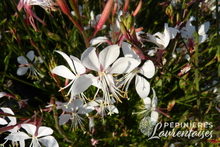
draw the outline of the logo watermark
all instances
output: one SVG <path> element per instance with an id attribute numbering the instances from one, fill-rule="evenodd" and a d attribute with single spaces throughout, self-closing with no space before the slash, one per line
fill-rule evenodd
<path id="1" fill-rule="evenodd" d="M 159 139 L 162 137 L 170 137 L 168 136 L 177 137 L 184 137 L 190 139 L 196 137 L 201 139 L 206 138 L 211 139 L 212 137 L 213 130 L 210 130 L 214 127 L 213 126 L 212 122 L 186 122 L 182 123 L 176 122 L 171 122 L 157 123 L 153 124 L 150 117 L 144 117 L 141 121 L 139 127 L 140 127 L 140 131 L 145 135 L 147 135 L 149 140 L 152 139 Z"/>

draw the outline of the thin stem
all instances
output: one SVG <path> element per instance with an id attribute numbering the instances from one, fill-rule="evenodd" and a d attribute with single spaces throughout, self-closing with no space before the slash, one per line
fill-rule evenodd
<path id="1" fill-rule="evenodd" d="M 197 108 L 199 111 L 198 110 L 199 116 L 199 121 L 201 118 L 201 105 L 200 94 L 199 79 L 199 67 L 198 69 L 199 65 L 199 43 L 198 45 L 199 41 L 198 27 L 198 23 L 199 15 L 198 17 L 199 11 L 199 0 L 196 0 L 196 21 L 195 28 L 196 32 L 195 45 L 195 67 L 196 65 L 195 72 L 195 80 L 196 86 L 197 102 Z"/>
<path id="2" fill-rule="evenodd" d="M 83 27 L 80 25 L 79 24 L 73 17 L 72 14 L 67 14 L 68 17 L 72 22 L 78 29 L 81 33 L 83 37 L 85 44 L 88 49 L 89 46 L 89 42 Z"/>
<path id="3" fill-rule="evenodd" d="M 218 0 L 216 0 L 216 25 L 217 39 L 219 40 L 220 37 L 219 32 L 219 21 L 218 16 L 219 18 L 218 9 Z M 217 53 L 218 67 L 218 82 L 220 82 L 220 41 L 218 41 L 217 48 Z M 218 91 L 220 92 L 220 87 L 219 85 Z"/>
<path id="4" fill-rule="evenodd" d="M 58 118 L 58 114 L 56 109 L 56 105 L 54 103 L 53 110 L 53 115 L 55 122 L 55 126 L 59 133 L 63 136 L 64 140 L 70 143 L 73 143 L 73 141 L 69 138 L 68 137 L 65 133 L 61 128 L 59 125 Z"/>

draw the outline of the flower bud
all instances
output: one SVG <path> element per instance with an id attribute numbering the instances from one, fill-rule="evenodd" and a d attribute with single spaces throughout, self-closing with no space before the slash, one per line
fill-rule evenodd
<path id="1" fill-rule="evenodd" d="M 64 14 L 70 14 L 70 10 L 68 6 L 69 5 L 67 5 L 65 0 L 56 0 L 57 3 L 61 9 Z"/>
<path id="2" fill-rule="evenodd" d="M 96 27 L 96 32 L 97 32 L 102 29 L 102 28 L 106 21 L 109 16 L 110 13 L 113 6 L 114 0 L 108 0 L 108 2 L 107 2 L 103 11 L 100 18 L 98 23 Z"/>
<path id="3" fill-rule="evenodd" d="M 135 16 L 136 16 L 139 11 L 140 11 L 142 4 L 142 0 L 140 0 L 138 5 L 136 9 L 135 10 L 132 15 Z"/>

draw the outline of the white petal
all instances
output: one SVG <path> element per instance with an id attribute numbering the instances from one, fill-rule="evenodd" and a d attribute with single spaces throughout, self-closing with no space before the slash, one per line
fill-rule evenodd
<path id="1" fill-rule="evenodd" d="M 5 97 L 3 96 L 7 96 L 7 93 L 3 92 L 0 92 L 0 98 Z M 1 109 L 1 108 L 0 107 L 0 109 Z"/>
<path id="2" fill-rule="evenodd" d="M 26 56 L 32 61 L 33 61 L 35 57 L 34 53 L 35 52 L 31 50 L 31 51 L 28 52 Z"/>
<path id="3" fill-rule="evenodd" d="M 139 72 L 144 75 L 144 76 L 148 78 L 152 78 L 154 76 L 155 72 L 155 67 L 152 61 L 151 60 L 147 60 L 140 69 Z"/>
<path id="4" fill-rule="evenodd" d="M 27 133 L 32 135 L 33 136 L 36 130 L 36 126 L 32 124 L 21 124 L 21 127 L 26 130 Z"/>
<path id="5" fill-rule="evenodd" d="M 141 98 L 144 98 L 148 96 L 150 91 L 150 85 L 148 81 L 144 78 L 140 76 L 137 75 L 135 81 L 135 87 L 138 94 Z"/>
<path id="6" fill-rule="evenodd" d="M 209 30 L 210 26 L 210 22 L 208 22 L 210 21 L 206 22 L 200 26 L 199 26 L 198 30 L 198 34 L 201 35 L 207 34 L 205 33 Z"/>
<path id="7" fill-rule="evenodd" d="M 92 47 L 90 47 L 86 49 L 83 53 L 81 57 L 82 64 L 86 67 L 92 70 L 99 71 L 100 71 L 100 65 L 98 57 L 96 52 L 96 48 Z"/>
<path id="8" fill-rule="evenodd" d="M 10 134 L 4 139 L 7 139 L 13 141 L 20 141 L 31 138 L 32 137 L 29 137 L 26 133 L 22 132 L 15 132 Z"/>
<path id="9" fill-rule="evenodd" d="M 0 119 L 0 125 L 5 125 L 9 123 L 5 120 L 6 119 L 1 118 Z"/>
<path id="10" fill-rule="evenodd" d="M 67 112 L 72 113 L 74 111 L 73 106 L 75 104 L 71 103 L 70 104 L 67 102 L 63 103 L 61 106 L 62 110 Z"/>
<path id="11" fill-rule="evenodd" d="M 97 101 L 99 103 L 103 103 L 104 99 L 100 97 L 98 97 L 94 100 Z"/>
<path id="12" fill-rule="evenodd" d="M 153 93 L 152 104 L 152 108 L 155 109 L 156 109 L 156 107 L 158 103 L 158 98 L 157 98 L 155 90 L 152 88 Z"/>
<path id="13" fill-rule="evenodd" d="M 86 69 L 85 68 L 79 59 L 71 55 L 70 56 L 70 57 L 72 60 L 77 74 L 82 74 L 86 72 Z"/>
<path id="14" fill-rule="evenodd" d="M 93 75 L 89 74 L 84 74 L 77 78 L 73 84 L 72 88 L 71 95 L 74 96 L 83 92 L 90 87 L 93 83 L 95 79 L 95 77 Z"/>
<path id="15" fill-rule="evenodd" d="M 204 35 L 200 35 L 199 38 L 199 43 L 203 43 L 208 37 L 208 35 L 206 34 L 202 34 Z"/>
<path id="16" fill-rule="evenodd" d="M 38 132 L 37 138 L 38 137 L 50 135 L 54 132 L 53 131 L 51 128 L 48 127 L 43 126 L 39 127 Z"/>
<path id="17" fill-rule="evenodd" d="M 4 107 L 0 107 L 0 108 L 4 113 L 8 113 L 12 115 L 14 115 L 14 113 L 10 108 Z"/>
<path id="18" fill-rule="evenodd" d="M 7 126 L 9 126 L 17 124 L 16 117 L 8 116 L 8 118 L 10 121 Z M 0 108 L 4 113 L 8 113 L 9 114 L 14 115 L 14 113 L 10 108 L 6 108 L 2 107 Z"/>
<path id="19" fill-rule="evenodd" d="M 74 73 L 75 73 L 75 69 L 73 65 L 73 63 L 69 56 L 65 53 L 61 51 L 55 50 L 55 52 L 59 53 L 61 56 L 62 54 L 62 56 L 67 62 Z"/>
<path id="20" fill-rule="evenodd" d="M 39 140 L 44 146 L 49 147 L 59 147 L 58 143 L 54 137 L 52 136 L 47 136 L 45 137 L 39 139 Z"/>
<path id="21" fill-rule="evenodd" d="M 30 67 L 19 67 L 17 71 L 17 75 L 21 76 L 25 74 L 29 68 Z"/>
<path id="22" fill-rule="evenodd" d="M 84 114 L 89 113 L 94 110 L 94 107 L 92 106 L 85 106 L 84 104 L 84 106 L 80 108 L 77 112 L 79 114 Z"/>
<path id="23" fill-rule="evenodd" d="M 151 107 L 151 99 L 148 97 L 144 98 L 143 97 L 143 101 L 145 105 L 145 107 L 148 111 Z"/>
<path id="24" fill-rule="evenodd" d="M 171 37 L 170 31 L 167 23 L 165 23 L 164 28 L 165 26 L 164 33 L 164 39 L 163 37 L 164 44 L 163 45 L 165 49 L 169 44 Z"/>
<path id="25" fill-rule="evenodd" d="M 175 28 L 169 27 L 170 37 L 170 39 L 174 39 L 175 38 L 177 33 L 179 33 L 179 30 Z"/>
<path id="26" fill-rule="evenodd" d="M 52 70 L 51 72 L 64 78 L 71 79 L 75 79 L 75 75 L 66 67 L 64 65 L 60 65 L 58 66 L 53 69 Z"/>
<path id="27" fill-rule="evenodd" d="M 72 108 L 76 111 L 77 110 L 81 107 L 83 106 L 83 101 L 80 99 L 76 99 L 70 104 L 73 104 Z"/>
<path id="28" fill-rule="evenodd" d="M 105 37 L 97 37 L 91 40 L 90 43 L 91 45 L 95 45 L 106 42 L 108 38 L 104 36 Z"/>
<path id="29" fill-rule="evenodd" d="M 18 63 L 23 64 L 28 64 L 28 63 L 27 59 L 23 56 L 21 56 L 17 57 L 17 59 Z"/>
<path id="30" fill-rule="evenodd" d="M 69 114 L 64 114 L 60 116 L 59 119 L 59 125 L 63 125 L 64 124 L 70 119 L 71 115 Z"/>
<path id="31" fill-rule="evenodd" d="M 115 105 L 111 105 L 106 107 L 109 108 L 109 111 L 115 113 L 117 113 L 118 115 L 119 112 L 117 108 L 118 107 L 113 106 Z"/>
<path id="32" fill-rule="evenodd" d="M 158 118 L 159 115 L 157 111 L 152 111 L 151 114 L 151 122 L 154 126 L 155 125 L 158 119 Z"/>
<path id="33" fill-rule="evenodd" d="M 120 52 L 119 46 L 117 45 L 111 45 L 107 47 L 100 52 L 99 56 L 99 60 L 103 68 L 103 70 L 101 71 L 105 71 L 118 57 Z"/>
<path id="34" fill-rule="evenodd" d="M 86 103 L 90 106 L 96 107 L 100 105 L 95 101 L 91 101 L 91 102 Z"/>
<path id="35" fill-rule="evenodd" d="M 140 63 L 141 61 L 141 60 L 139 56 L 135 53 L 131 46 L 132 45 L 126 42 L 123 42 L 122 45 L 122 50 L 124 54 L 125 57 L 128 57 L 133 58 L 139 61 Z"/>
<path id="36" fill-rule="evenodd" d="M 108 73 L 117 73 L 119 74 L 126 73 L 130 72 L 137 67 L 140 63 L 138 60 L 132 58 L 122 57 L 120 58 L 114 62 L 114 63 Z"/>

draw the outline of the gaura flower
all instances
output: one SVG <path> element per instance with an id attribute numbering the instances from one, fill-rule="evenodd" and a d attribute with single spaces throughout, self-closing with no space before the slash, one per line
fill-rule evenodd
<path id="1" fill-rule="evenodd" d="M 28 99 L 26 99 L 18 101 L 19 107 L 20 110 L 23 106 L 25 108 L 27 104 Z"/>
<path id="2" fill-rule="evenodd" d="M 41 147 L 41 142 L 44 146 L 49 147 L 59 147 L 59 146 L 55 138 L 52 136 L 50 135 L 54 132 L 53 131 L 51 128 L 43 126 L 38 127 L 32 124 L 21 124 L 21 127 L 29 134 L 27 134 L 23 132 L 19 132 L 13 133 L 7 136 L 5 139 L 12 140 L 12 141 L 17 140 L 21 140 L 32 139 L 30 146 L 31 147 Z M 24 147 L 23 145 L 22 147 Z"/>
<path id="3" fill-rule="evenodd" d="M 96 16 L 94 16 L 94 12 L 92 11 L 91 10 L 90 15 L 91 19 L 89 23 L 89 26 L 83 28 L 86 30 L 87 30 L 96 26 L 101 16 L 101 14 L 99 14 Z M 104 25 L 103 24 L 102 29 L 105 29 L 106 27 L 106 25 Z"/>
<path id="4" fill-rule="evenodd" d="M 128 88 L 133 78 L 135 78 L 135 87 L 138 94 L 141 98 L 143 98 L 147 97 L 150 91 L 150 85 L 148 81 L 145 79 L 148 78 L 148 79 L 152 78 L 155 73 L 155 67 L 152 61 L 151 60 L 147 60 L 141 67 L 137 67 L 133 70 L 132 71 L 127 73 L 124 77 L 122 77 L 120 81 L 121 81 L 121 85 L 125 88 L 125 92 L 129 91 L 128 90 Z M 141 61 L 141 60 L 138 55 L 134 52 L 129 43 L 123 42 L 122 45 L 122 49 L 125 57 L 127 57 L 135 59 L 140 65 Z"/>
<path id="5" fill-rule="evenodd" d="M 72 71 L 69 70 L 66 66 L 62 65 L 60 65 L 52 69 L 52 74 L 53 73 L 67 79 L 69 79 L 71 80 L 68 85 L 65 86 L 60 89 L 61 90 L 65 89 L 70 86 L 70 88 L 67 94 L 68 95 L 69 95 L 71 91 L 71 97 L 73 97 L 78 94 L 81 94 L 82 97 L 84 95 L 80 93 L 82 93 L 90 86 L 91 86 L 95 79 L 95 77 L 91 74 L 85 74 L 86 70 L 86 69 L 83 65 L 79 59 L 71 55 L 69 56 L 63 52 L 59 51 L 55 51 L 58 53 L 66 60 L 68 64 Z"/>
<path id="6" fill-rule="evenodd" d="M 83 131 L 84 129 L 83 122 L 82 122 L 84 119 L 78 115 L 81 114 L 86 114 L 94 110 L 94 107 L 86 105 L 83 105 L 83 101 L 80 100 L 80 99 L 75 99 L 73 102 L 69 103 L 65 103 L 62 105 L 62 109 L 69 114 L 62 114 L 59 118 L 59 125 L 63 125 L 64 124 L 69 120 L 73 121 L 72 122 L 72 127 L 75 129 L 79 124 L 81 128 Z"/>
<path id="7" fill-rule="evenodd" d="M 187 43 L 189 47 L 190 47 L 194 46 L 194 42 L 195 38 L 194 40 L 195 36 L 194 37 L 195 30 L 195 26 L 192 25 L 192 21 L 195 21 L 195 19 L 192 15 L 189 20 L 187 22 L 185 26 L 186 27 L 184 27 L 179 31 L 181 32 L 181 36 L 186 39 L 188 39 L 188 42 Z M 203 23 L 205 24 L 200 25 L 198 29 L 199 39 L 199 43 L 203 43 L 208 37 L 208 35 L 206 33 L 210 27 L 210 23 L 209 21 L 207 22 Z"/>
<path id="8" fill-rule="evenodd" d="M 29 63 L 27 59 L 23 56 L 19 56 L 17 59 L 18 63 L 20 63 L 19 67 L 17 71 L 17 75 L 21 76 L 25 74 L 28 70 L 30 70 L 29 75 L 30 76 L 32 76 L 34 78 L 38 78 L 38 76 L 42 77 L 44 75 L 42 75 L 35 69 L 33 65 L 34 64 L 36 65 L 40 63 L 43 63 L 42 59 L 39 56 L 38 59 L 35 59 L 34 50 L 33 52 L 32 50 L 28 52 L 26 56 L 29 60 L 33 62 L 33 64 L 32 63 Z"/>
<path id="9" fill-rule="evenodd" d="M 29 20 L 29 21 L 34 29 L 35 31 L 39 31 L 38 30 L 35 24 L 34 19 L 34 18 L 36 19 L 43 24 L 46 25 L 46 23 L 44 22 L 38 17 L 37 16 L 33 11 L 32 8 L 33 5 L 37 5 L 41 7 L 47 11 L 51 10 L 55 10 L 55 7 L 53 6 L 57 5 L 52 1 L 54 0 L 20 0 L 20 1 L 17 7 L 18 11 L 20 11 L 23 7 L 26 13 L 27 13 L 27 17 Z"/>
<path id="10" fill-rule="evenodd" d="M 97 109 L 97 114 L 101 116 L 102 117 L 104 117 L 106 114 L 107 111 L 109 115 L 116 113 L 118 113 L 118 110 L 113 104 L 116 102 L 112 99 L 114 98 L 112 98 L 109 106 L 108 107 L 105 103 L 105 100 L 103 98 L 99 97 L 97 97 L 94 101 L 88 102 L 88 105 L 95 107 L 96 111 Z"/>
<path id="11" fill-rule="evenodd" d="M 156 106 L 157 106 L 158 102 L 158 100 L 155 92 L 153 88 L 152 91 L 153 89 L 153 97 L 151 101 L 151 98 L 147 97 L 143 98 L 142 99 L 144 103 L 143 111 L 139 112 L 132 113 L 135 114 L 143 114 L 144 112 L 144 117 L 142 118 L 147 118 L 147 117 L 149 114 L 150 112 L 150 121 L 152 125 L 155 125 L 157 121 L 159 114 L 158 114 Z"/>
<path id="12" fill-rule="evenodd" d="M 16 118 L 14 117 L 8 116 L 8 119 L 11 121 L 9 123 L 3 118 L 0 117 L 0 124 L 2 125 L 6 125 L 6 124 L 10 125 L 14 125 L 14 122 L 16 122 Z M 3 112 L 3 114 L 9 114 L 14 115 L 13 111 L 9 108 L 5 107 L 0 107 L 0 110 L 4 111 Z"/>
<path id="13" fill-rule="evenodd" d="M 19 126 L 15 124 L 17 124 L 17 122 L 16 117 L 12 116 L 7 116 L 7 117 L 9 121 L 9 124 L 6 120 L 7 124 L 6 128 L 7 127 L 12 126 L 12 128 L 6 131 L 9 131 L 11 134 L 16 133 L 18 132 L 19 128 Z M 5 113 L 7 114 L 14 115 L 14 112 L 9 108 L 5 107 L 1 107 L 0 109 Z M 16 140 L 12 140 L 12 143 L 17 143 L 18 141 L 18 144 L 22 147 L 24 147 L 24 140 L 14 139 Z M 8 140 L 9 139 L 4 138 L 7 140 L 2 144 L 5 144 Z M 1 117 L 0 119 L 1 121 Z"/>
<path id="14" fill-rule="evenodd" d="M 112 96 L 116 98 L 116 99 L 120 101 L 119 97 L 120 95 L 120 91 L 116 85 L 115 84 L 115 80 L 113 76 L 113 74 L 121 74 L 129 72 L 133 70 L 140 63 L 135 60 L 135 59 L 123 57 L 118 58 L 120 53 L 119 46 L 117 45 L 110 45 L 104 49 L 97 55 L 95 47 L 90 47 L 86 49 L 83 53 L 81 57 L 81 60 L 84 66 L 91 70 L 97 71 L 98 73 L 98 83 L 99 83 L 104 96 L 103 96 L 105 100 L 106 104 L 110 104 L 110 97 Z M 113 64 L 112 65 L 112 66 L 109 65 Z"/>
<path id="15" fill-rule="evenodd" d="M 168 25 L 166 22 L 164 25 L 164 30 L 163 34 L 159 32 L 156 33 L 152 35 L 153 34 L 147 34 L 148 38 L 149 37 L 147 41 L 154 43 L 158 46 L 158 49 L 162 49 L 162 50 L 166 48 L 169 44 L 170 40 L 175 38 L 176 34 L 179 33 L 179 30 L 171 27 L 168 27 Z"/>

